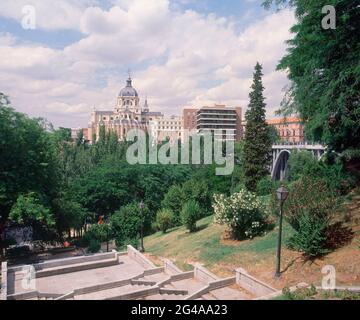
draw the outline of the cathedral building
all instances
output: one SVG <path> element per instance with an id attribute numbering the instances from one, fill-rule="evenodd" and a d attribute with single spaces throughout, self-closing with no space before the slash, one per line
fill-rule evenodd
<path id="1" fill-rule="evenodd" d="M 91 115 L 91 120 L 88 129 L 88 138 L 92 144 L 94 139 L 98 139 L 101 126 L 105 126 L 105 130 L 108 131 L 116 132 L 120 140 L 124 141 L 126 138 L 127 132 L 132 129 L 141 129 L 148 132 L 150 123 L 159 119 L 163 118 L 163 114 L 159 112 L 151 112 L 146 98 L 143 105 L 140 104 L 140 99 L 137 91 L 132 85 L 132 80 L 129 75 L 126 86 L 120 92 L 117 98 L 116 105 L 112 111 L 93 111 Z"/>

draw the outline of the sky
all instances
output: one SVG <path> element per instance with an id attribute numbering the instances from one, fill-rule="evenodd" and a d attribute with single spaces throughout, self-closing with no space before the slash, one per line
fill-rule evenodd
<path id="1" fill-rule="evenodd" d="M 119 92 L 125 85 L 130 69 L 134 85 L 141 98 L 141 104 L 147 96 L 151 111 L 160 111 L 168 115 L 178 115 L 184 106 L 203 106 L 218 103 L 246 108 L 249 102 L 249 93 L 255 64 L 258 60 L 264 67 L 264 83 L 268 117 L 273 116 L 273 112 L 278 109 L 288 82 L 286 74 L 276 70 L 277 63 L 286 52 L 286 40 L 292 38 L 289 30 L 295 21 L 293 12 L 286 10 L 278 12 L 264 10 L 261 6 L 261 0 L 42 0 L 0 0 L 0 92 L 7 94 L 16 110 L 26 113 L 32 117 L 44 117 L 58 127 L 86 127 L 93 110 L 113 110 Z"/>

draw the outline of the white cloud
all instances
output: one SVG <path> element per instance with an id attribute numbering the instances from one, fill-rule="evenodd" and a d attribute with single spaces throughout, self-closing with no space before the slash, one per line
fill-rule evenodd
<path id="1" fill-rule="evenodd" d="M 13 19 L 21 23 L 24 17 L 23 10 L 24 6 L 32 6 L 35 8 L 36 20 L 36 27 L 47 30 L 68 29 L 79 29 L 79 21 L 85 9 L 90 5 L 97 4 L 98 0 L 53 0 L 49 1 L 43 0 L 0 0 L 0 15 L 9 18 Z"/>
<path id="2" fill-rule="evenodd" d="M 62 50 L 16 42 L 10 35 L 0 35 L 0 89 L 13 96 L 13 100 L 20 110 L 35 115 L 47 116 L 58 125 L 86 125 L 93 107 L 111 110 L 120 89 L 124 84 L 125 74 L 118 75 L 130 66 L 136 66 L 133 72 L 134 85 L 142 96 L 148 95 L 152 108 L 172 114 L 179 113 L 184 105 L 194 104 L 199 106 L 217 102 L 246 107 L 254 66 L 257 60 L 264 65 L 264 81 L 269 110 L 277 109 L 283 94 L 280 89 L 287 83 L 286 75 L 274 71 L 278 61 L 285 52 L 285 41 L 290 37 L 289 29 L 294 22 L 293 12 L 284 11 L 267 15 L 264 20 L 254 23 L 240 33 L 235 28 L 232 20 L 212 14 L 206 15 L 191 11 L 172 10 L 167 0 L 113 0 L 117 5 L 107 10 L 96 7 L 85 8 L 82 4 L 88 1 L 67 0 L 62 2 L 65 9 L 71 6 L 76 8 L 74 15 L 65 20 L 63 27 L 73 25 L 69 20 L 76 19 L 76 25 L 84 34 L 83 39 L 70 45 Z M 62 15 L 63 9 L 54 21 Z M 55 1 L 54 7 L 61 4 Z M 14 1 L 18 6 L 21 1 Z M 57 22 L 52 27 L 59 27 Z"/>

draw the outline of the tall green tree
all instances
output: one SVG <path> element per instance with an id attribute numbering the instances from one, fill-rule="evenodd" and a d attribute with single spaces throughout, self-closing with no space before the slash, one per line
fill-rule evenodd
<path id="1" fill-rule="evenodd" d="M 255 192 L 258 182 L 267 175 L 271 157 L 271 148 L 272 142 L 269 127 L 266 122 L 266 109 L 265 99 L 263 94 L 264 88 L 262 81 L 262 66 L 257 62 L 255 69 L 252 87 L 251 86 L 252 91 L 250 94 L 250 103 L 246 115 L 246 127 L 244 149 L 244 171 L 245 185 L 248 190 Z"/>
<path id="2" fill-rule="evenodd" d="M 45 204 L 48 205 L 51 199 L 56 193 L 58 189 L 58 178 L 59 174 L 56 162 L 56 152 L 51 141 L 49 133 L 44 130 L 42 119 L 32 119 L 21 113 L 16 112 L 10 106 L 9 100 L 2 94 L 0 94 L 0 198 L 0 214 L 3 221 L 6 221 L 12 207 L 17 200 L 19 196 L 33 192 L 39 195 L 43 199 Z"/>
<path id="3" fill-rule="evenodd" d="M 338 152 L 360 150 L 360 13 L 358 0 L 319 0 L 315 1 L 301 0 L 268 0 L 264 4 L 268 6 L 273 3 L 281 6 L 285 4 L 292 6 L 295 10 L 297 21 L 291 30 L 294 35 L 293 39 L 288 41 L 289 48 L 287 55 L 282 59 L 278 69 L 287 70 L 292 83 L 281 110 L 283 114 L 297 112 L 304 119 L 307 138 L 324 143 L 331 149 Z M 321 11 L 326 4 L 334 6 L 336 13 L 336 29 L 323 29 L 322 22 L 326 15 Z"/>

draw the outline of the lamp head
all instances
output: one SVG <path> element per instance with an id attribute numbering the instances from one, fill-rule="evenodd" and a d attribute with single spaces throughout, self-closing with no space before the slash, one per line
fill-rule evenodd
<path id="1" fill-rule="evenodd" d="M 289 192 L 284 186 L 281 186 L 276 192 L 278 200 L 283 202 L 288 198 Z"/>

